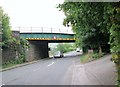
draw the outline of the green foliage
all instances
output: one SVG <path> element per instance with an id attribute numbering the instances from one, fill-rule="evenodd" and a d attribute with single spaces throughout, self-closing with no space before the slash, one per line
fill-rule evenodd
<path id="1" fill-rule="evenodd" d="M 3 67 L 4 68 L 5 68 L 13 66 L 18 64 L 22 64 L 22 63 L 26 62 L 25 51 L 25 49 L 29 48 L 29 44 L 27 40 L 26 42 L 26 40 L 22 38 L 20 40 L 16 40 L 14 37 L 15 41 L 15 43 L 11 43 L 15 45 L 13 46 L 9 47 L 14 49 L 13 50 L 17 51 L 19 56 L 18 56 L 17 60 L 16 58 L 14 58 L 11 60 L 9 60 L 5 62 L 4 61 L 2 65 Z M 17 43 L 19 44 L 16 44 Z"/>
<path id="2" fill-rule="evenodd" d="M 99 53 L 87 53 L 85 54 L 80 57 L 80 61 L 83 63 L 86 63 L 91 61 L 96 60 L 103 57 L 104 56 L 103 52 L 101 56 Z"/>
<path id="3" fill-rule="evenodd" d="M 0 28 L 0 29 L 2 33 L 2 43 L 1 41 L 0 45 L 2 45 L 2 49 L 4 50 L 10 48 L 14 50 L 14 51 L 18 53 L 18 58 L 14 58 L 11 60 L 5 61 L 7 62 L 1 62 L 3 63 L 3 67 L 9 66 L 13 65 L 20 64 L 26 61 L 25 56 L 25 49 L 29 48 L 29 44 L 28 41 L 22 38 L 18 39 L 12 36 L 12 33 L 10 25 L 9 20 L 10 19 L 7 14 L 4 13 L 1 7 L 0 8 L 0 23 L 2 24 L 2 28 Z"/>
<path id="4" fill-rule="evenodd" d="M 75 50 L 75 45 L 67 44 L 58 44 L 57 47 L 56 51 L 57 50 L 63 52 L 63 53 Z"/>
<path id="5" fill-rule="evenodd" d="M 50 56 L 54 55 L 56 51 L 60 51 L 64 53 L 75 50 L 76 49 L 76 45 L 75 44 L 71 44 L 63 43 L 65 44 L 61 43 L 59 44 L 58 44 L 53 48 L 51 50 L 49 53 L 50 53 Z"/>
<path id="6" fill-rule="evenodd" d="M 120 38 L 119 40 L 120 36 L 120 2 L 116 2 L 118 3 L 114 3 L 110 4 L 109 9 L 107 9 L 107 13 L 108 13 L 110 18 L 108 19 L 110 20 L 108 24 L 110 25 L 108 27 L 110 31 L 110 39 L 111 51 L 113 55 L 112 56 L 112 60 L 116 63 L 118 71 L 118 84 L 120 87 Z"/>
<path id="7" fill-rule="evenodd" d="M 25 62 L 25 61 L 24 57 L 25 59 L 24 55 L 21 55 L 19 58 L 19 59 L 10 60 L 5 62 L 2 64 L 2 68 L 6 68 L 17 65 L 17 64 L 21 64 Z"/>
<path id="8" fill-rule="evenodd" d="M 92 55 L 92 58 L 97 59 L 95 58 L 99 58 L 99 54 L 97 53 L 96 53 Z"/>
<path id="9" fill-rule="evenodd" d="M 3 33 L 2 40 L 4 41 L 5 40 L 9 40 L 11 37 L 12 33 L 10 29 L 9 22 L 9 18 L 7 14 L 4 14 L 2 18 L 2 23 Z"/>
<path id="10" fill-rule="evenodd" d="M 6 41 L 12 38 L 12 33 L 10 29 L 9 22 L 9 18 L 7 14 L 3 14 L 2 19 L 2 27 L 3 31 L 1 32 L 3 32 L 2 36 L 2 40 L 5 41 Z"/>
<path id="11" fill-rule="evenodd" d="M 110 29 L 110 31 L 111 35 L 110 33 L 111 38 L 110 36 L 111 48 L 111 52 L 115 53 L 113 52 L 117 53 L 120 52 L 120 49 L 117 48 L 120 48 L 120 38 L 119 40 L 120 34 L 120 25 L 116 24 L 113 24 Z"/>
<path id="12" fill-rule="evenodd" d="M 3 12 L 2 7 L 0 7 L 0 20 L 2 23 L 2 18 Z"/>
<path id="13" fill-rule="evenodd" d="M 20 38 L 20 44 L 25 48 L 29 48 L 29 43 L 26 39 L 22 38 Z"/>
<path id="14" fill-rule="evenodd" d="M 115 60 L 118 68 L 118 84 L 120 85 L 120 50 L 120 15 L 120 2 L 116 2 L 110 3 L 109 2 L 105 3 L 101 2 L 102 3 L 94 2 L 85 3 L 79 2 L 74 2 L 76 3 L 70 2 L 64 2 L 63 4 L 59 4 L 58 8 L 64 12 L 66 16 L 63 23 L 66 26 L 71 26 L 76 34 L 76 38 L 80 41 L 76 41 L 78 44 L 79 45 L 85 48 L 99 49 L 100 54 L 101 52 L 101 50 L 109 43 L 111 47 L 110 48 L 110 49 L 113 55 L 113 60 Z M 98 54 L 95 54 L 94 57 L 98 58 Z M 107 47 L 108 48 L 104 50 L 108 50 L 109 48 Z"/>
<path id="15" fill-rule="evenodd" d="M 80 59 L 81 63 L 85 63 L 89 61 L 89 59 L 87 55 L 85 54 L 81 56 Z"/>
<path id="16" fill-rule="evenodd" d="M 14 42 L 14 39 L 12 37 L 12 32 L 11 32 L 9 24 L 11 24 L 9 22 L 9 18 L 7 14 L 4 13 L 1 7 L 0 8 L 0 20 L 1 26 L 0 30 L 2 33 L 2 46 L 5 47 L 9 47 L 12 45 L 10 44 Z"/>
<path id="17" fill-rule="evenodd" d="M 110 4 L 108 3 L 102 3 L 94 2 L 96 3 L 91 2 L 87 3 L 77 2 L 64 2 L 63 4 L 59 4 L 58 9 L 59 7 L 61 11 L 62 10 L 65 13 L 66 17 L 64 20 L 63 24 L 66 26 L 71 26 L 73 30 L 76 34 L 76 36 L 77 42 L 76 40 L 77 45 L 81 46 L 79 47 L 84 47 L 88 49 L 93 48 L 91 49 L 99 50 L 103 45 L 107 45 L 109 40 L 109 32 L 107 28 L 106 29 L 107 23 L 105 21 L 104 17 L 103 17 L 105 13 L 105 8 L 107 4 Z"/>
<path id="18" fill-rule="evenodd" d="M 93 59 L 97 59 L 103 56 L 105 54 L 103 53 L 101 54 L 97 53 L 93 53 L 92 56 Z"/>

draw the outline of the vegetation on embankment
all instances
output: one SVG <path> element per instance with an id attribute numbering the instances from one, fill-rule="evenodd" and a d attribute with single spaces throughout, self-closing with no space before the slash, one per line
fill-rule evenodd
<path id="1" fill-rule="evenodd" d="M 85 63 L 96 60 L 104 56 L 104 54 L 100 55 L 98 54 L 100 53 L 87 53 L 83 54 L 81 57 L 80 55 L 80 59 L 81 63 Z"/>
<path id="2" fill-rule="evenodd" d="M 29 45 L 27 41 L 19 36 L 18 34 L 18 36 L 14 36 L 11 30 L 9 19 L 10 19 L 8 15 L 5 13 L 4 12 L 1 6 L 0 8 L 0 24 L 1 22 L 0 26 L 1 24 L 0 30 L 2 37 L 0 37 L 1 42 L 0 43 L 1 47 L 0 50 L 2 50 L 2 68 L 4 68 L 12 66 L 18 64 L 20 64 L 26 61 L 25 56 L 25 49 L 29 47 Z"/>

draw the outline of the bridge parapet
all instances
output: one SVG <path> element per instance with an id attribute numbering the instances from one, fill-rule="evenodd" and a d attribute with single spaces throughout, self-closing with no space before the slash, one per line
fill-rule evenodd
<path id="1" fill-rule="evenodd" d="M 17 27 L 15 28 L 21 32 L 19 33 L 61 33 L 70 34 L 74 34 L 72 30 L 73 29 L 63 28 L 55 28 L 41 27 Z"/>

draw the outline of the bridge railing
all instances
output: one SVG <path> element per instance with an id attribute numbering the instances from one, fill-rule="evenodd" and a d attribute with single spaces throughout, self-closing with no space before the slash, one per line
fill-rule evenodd
<path id="1" fill-rule="evenodd" d="M 16 27 L 18 31 L 19 29 L 20 33 L 63 33 L 70 34 L 74 34 L 72 30 L 73 29 L 63 28 L 54 28 L 40 27 Z"/>

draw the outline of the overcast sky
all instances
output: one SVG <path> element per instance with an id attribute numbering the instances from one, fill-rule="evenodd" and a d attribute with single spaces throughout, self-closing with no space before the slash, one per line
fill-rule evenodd
<path id="1" fill-rule="evenodd" d="M 64 0 L 0 0 L 0 4 L 1 4 L 6 14 L 7 12 L 10 18 L 10 21 L 12 27 L 14 27 L 12 28 L 21 26 L 26 27 L 45 27 L 62 28 L 66 28 L 61 24 L 63 24 L 63 20 L 65 17 L 63 12 L 59 11 L 56 7 L 59 3 L 63 3 Z"/>

